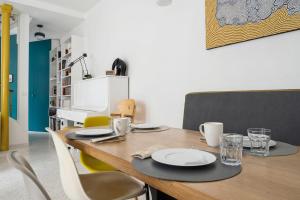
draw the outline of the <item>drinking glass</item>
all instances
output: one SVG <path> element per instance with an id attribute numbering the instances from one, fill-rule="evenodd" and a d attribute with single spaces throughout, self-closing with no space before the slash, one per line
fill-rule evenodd
<path id="1" fill-rule="evenodd" d="M 235 166 L 241 165 L 242 158 L 243 142 L 243 136 L 239 134 L 231 133 L 224 133 L 220 138 L 220 154 L 221 162 L 226 165 Z"/>
<path id="2" fill-rule="evenodd" d="M 268 156 L 269 154 L 269 143 L 271 139 L 271 131 L 270 129 L 260 128 L 248 128 L 247 131 L 250 142 L 250 150 L 251 154 L 259 156 Z"/>

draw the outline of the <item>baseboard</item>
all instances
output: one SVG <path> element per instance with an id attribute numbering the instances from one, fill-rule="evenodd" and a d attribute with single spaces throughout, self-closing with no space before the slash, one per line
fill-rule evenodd
<path id="1" fill-rule="evenodd" d="M 45 131 L 45 132 L 31 131 L 27 132 L 30 134 L 47 134 L 49 133 Z"/>

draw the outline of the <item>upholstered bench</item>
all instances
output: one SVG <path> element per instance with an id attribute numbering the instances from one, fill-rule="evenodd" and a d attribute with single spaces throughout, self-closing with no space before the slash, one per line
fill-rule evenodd
<path id="1" fill-rule="evenodd" d="M 185 104 L 183 126 L 184 129 L 199 130 L 199 125 L 205 122 L 216 121 L 224 123 L 224 132 L 233 133 L 231 132 L 247 135 L 247 128 L 268 128 L 272 130 L 272 139 L 281 141 L 296 145 L 300 145 L 300 90 L 273 90 L 269 91 L 242 91 L 220 92 L 206 92 L 190 93 L 185 96 Z"/>

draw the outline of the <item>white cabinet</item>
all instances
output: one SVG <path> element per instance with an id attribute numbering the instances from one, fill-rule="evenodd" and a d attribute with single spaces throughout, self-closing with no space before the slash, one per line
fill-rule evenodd
<path id="1" fill-rule="evenodd" d="M 117 105 L 121 100 L 128 99 L 129 95 L 128 85 L 129 81 L 127 76 L 105 76 L 101 77 L 78 81 L 72 85 L 72 91 L 71 95 L 72 103 L 71 109 L 58 109 L 58 117 L 63 118 L 77 122 L 83 122 L 85 118 L 89 116 L 102 115 L 110 116 L 111 112 L 117 111 Z"/>

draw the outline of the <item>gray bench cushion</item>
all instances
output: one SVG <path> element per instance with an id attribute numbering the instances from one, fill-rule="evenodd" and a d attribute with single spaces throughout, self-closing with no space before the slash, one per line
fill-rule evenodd
<path id="1" fill-rule="evenodd" d="M 253 91 L 231 92 L 219 92 L 193 93 L 187 94 L 185 100 L 185 104 L 183 125 L 183 129 L 198 130 L 200 124 L 206 122 L 213 121 L 224 122 L 224 132 L 233 132 L 247 135 L 246 128 L 255 127 L 262 127 L 272 129 L 272 139 L 281 141 L 296 145 L 300 145 L 300 90 L 289 90 L 275 91 Z"/>

